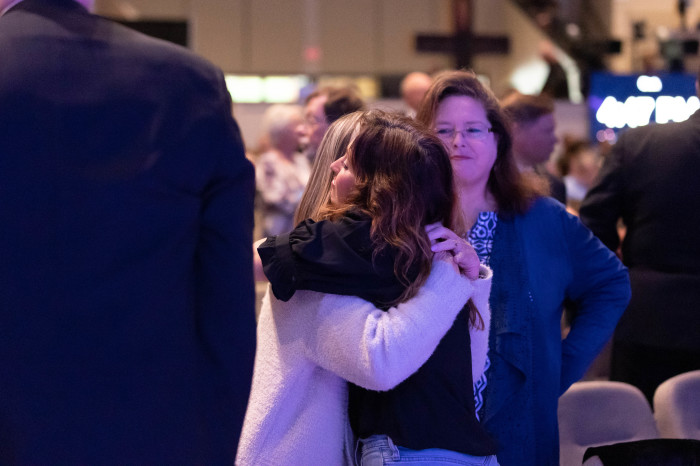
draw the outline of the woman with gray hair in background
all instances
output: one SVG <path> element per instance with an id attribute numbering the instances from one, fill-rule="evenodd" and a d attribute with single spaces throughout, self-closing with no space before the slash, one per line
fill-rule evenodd
<path id="1" fill-rule="evenodd" d="M 295 130 L 302 120 L 301 108 L 296 105 L 286 105 L 276 104 L 267 109 L 262 119 L 263 135 L 262 145 L 265 149 L 256 160 L 256 185 L 261 216 L 258 236 L 269 236 L 289 231 L 294 227 L 293 217 L 309 177 L 310 168 L 307 159 L 298 151 L 299 139 Z"/>

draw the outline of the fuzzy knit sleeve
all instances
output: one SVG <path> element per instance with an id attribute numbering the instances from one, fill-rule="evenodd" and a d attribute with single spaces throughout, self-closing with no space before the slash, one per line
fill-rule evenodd
<path id="1" fill-rule="evenodd" d="M 458 274 L 450 264 L 436 260 L 428 279 L 415 297 L 384 312 L 374 307 L 371 303 L 355 297 L 332 295 L 324 295 L 316 308 L 310 313 L 305 340 L 307 357 L 316 364 L 355 384 L 371 390 L 389 390 L 410 376 L 426 362 L 469 298 L 473 298 L 480 311 L 487 309 L 492 275 L 471 281 Z"/>

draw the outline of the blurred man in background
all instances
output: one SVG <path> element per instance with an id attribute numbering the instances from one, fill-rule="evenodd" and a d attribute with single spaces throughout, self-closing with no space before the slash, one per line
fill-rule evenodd
<path id="1" fill-rule="evenodd" d="M 359 110 L 363 110 L 365 106 L 364 102 L 358 92 L 353 87 L 321 87 L 306 98 L 304 109 L 304 120 L 297 128 L 303 150 L 311 163 L 315 159 L 315 155 L 322 139 L 331 124 L 342 116 Z"/>
<path id="2" fill-rule="evenodd" d="M 402 99 L 408 108 L 407 115 L 414 118 L 425 94 L 430 87 L 433 81 L 429 74 L 421 72 L 410 72 L 402 80 L 400 84 L 400 90 Z"/>
<path id="3" fill-rule="evenodd" d="M 544 165 L 549 159 L 557 142 L 557 138 L 555 134 L 554 103 L 550 97 L 543 95 L 526 95 L 515 92 L 511 94 L 502 100 L 503 107 L 511 119 L 512 125 L 513 155 L 521 172 L 530 172 L 538 174 L 546 180 L 550 188 L 550 196 L 566 205 L 566 193 L 564 183 L 545 169 Z"/>

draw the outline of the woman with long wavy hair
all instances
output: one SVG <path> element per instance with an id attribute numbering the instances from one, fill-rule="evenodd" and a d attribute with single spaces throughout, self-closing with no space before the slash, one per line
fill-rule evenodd
<path id="1" fill-rule="evenodd" d="M 271 287 L 263 302 L 258 330 L 258 349 L 253 386 L 237 460 L 238 464 L 338 464 L 354 462 L 350 422 L 361 437 L 369 427 L 396 441 L 397 452 L 410 457 L 414 450 L 437 449 L 440 454 L 468 457 L 493 455 L 494 445 L 475 420 L 472 394 L 451 395 L 482 372 L 486 350 L 490 273 L 465 241 L 448 238 L 444 225 L 456 227 L 455 194 L 450 160 L 441 142 L 424 128 L 408 119 L 376 111 L 348 115 L 331 126 L 322 143 L 309 187 L 299 210 L 309 217 L 289 233 L 269 238 L 258 248 Z M 384 419 L 393 419 L 402 429 L 384 425 Z M 424 404 L 422 394 L 432 389 L 436 390 Z M 408 403 L 417 408 L 409 412 L 400 408 Z M 477 351 L 470 351 L 470 337 Z M 331 165 L 323 173 L 322 163 Z M 453 421 L 445 423 L 446 413 Z"/>

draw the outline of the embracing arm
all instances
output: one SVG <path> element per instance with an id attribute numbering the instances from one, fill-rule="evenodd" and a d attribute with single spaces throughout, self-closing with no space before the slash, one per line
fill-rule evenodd
<path id="1" fill-rule="evenodd" d="M 587 368 L 612 334 L 617 322 L 626 308 L 630 298 L 630 284 L 627 270 L 613 253 L 573 216 L 564 213 L 564 230 L 567 241 L 573 273 L 572 279 L 567 291 L 568 295 L 577 305 L 577 312 L 571 325 L 571 329 L 562 344 L 561 394 L 582 376 Z"/>
<path id="2" fill-rule="evenodd" d="M 431 249 L 438 254 L 442 251 L 450 251 L 453 260 L 466 277 L 474 279 L 479 277 L 491 279 L 492 274 L 491 270 L 481 264 L 474 248 L 453 231 L 445 227 L 439 222 L 426 226 L 426 232 L 431 242 Z M 478 310 L 480 318 L 474 323 L 477 325 L 470 325 L 470 350 L 472 362 L 472 382 L 478 381 L 483 376 L 488 350 L 488 340 L 491 316 L 487 293 L 485 302 L 477 302 L 481 297 L 473 297 L 472 302 Z"/>
<path id="3" fill-rule="evenodd" d="M 324 294 L 317 308 L 313 312 L 313 326 L 306 336 L 306 356 L 320 366 L 355 384 L 371 390 L 389 390 L 410 376 L 426 362 L 453 323 L 455 318 L 470 297 L 481 311 L 487 309 L 492 276 L 488 270 L 487 278 L 470 281 L 458 274 L 448 262 L 436 261 L 427 281 L 415 297 L 384 312 L 375 308 L 372 304 L 357 297 Z"/>

